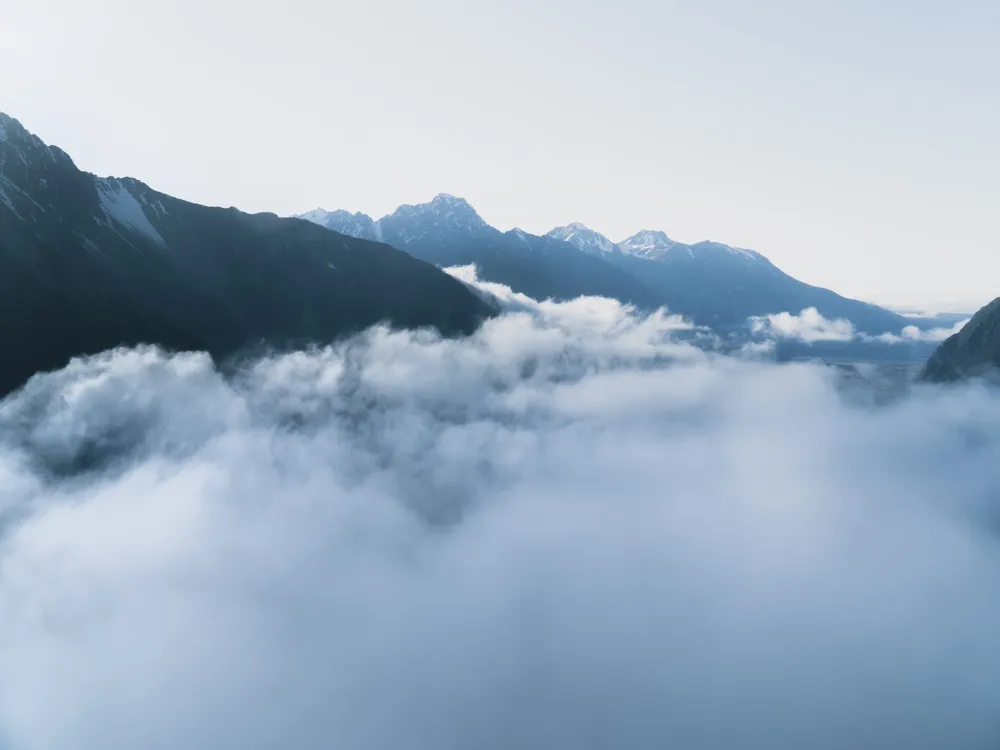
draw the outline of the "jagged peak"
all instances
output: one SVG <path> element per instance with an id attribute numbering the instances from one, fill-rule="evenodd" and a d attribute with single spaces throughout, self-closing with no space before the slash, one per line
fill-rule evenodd
<path id="1" fill-rule="evenodd" d="M 466 199 L 442 192 L 436 195 L 431 202 L 433 204 L 452 204 L 468 206 L 470 205 Z"/>
<path id="2" fill-rule="evenodd" d="M 622 246 L 650 245 L 658 247 L 668 247 L 677 244 L 666 233 L 661 230 L 655 230 L 643 229 L 619 243 Z"/>
<path id="3" fill-rule="evenodd" d="M 30 135 L 29 131 L 15 118 L 1 111 L 0 112 L 0 141 L 6 140 L 10 137 L 15 135 L 24 137 Z"/>
<path id="4" fill-rule="evenodd" d="M 0 144 L 13 149 L 24 159 L 29 159 L 33 153 L 36 157 L 41 154 L 52 161 L 61 161 L 75 166 L 71 157 L 59 147 L 50 145 L 29 130 L 17 119 L 0 111 Z"/>
<path id="5" fill-rule="evenodd" d="M 321 207 L 318 207 L 304 213 L 296 215 L 295 218 L 303 219 L 316 222 L 322 222 L 332 219 L 344 219 L 349 218 L 372 221 L 371 217 L 361 212 L 351 212 L 345 209 L 327 210 Z"/>
<path id="6" fill-rule="evenodd" d="M 440 193 L 432 199 L 429 205 L 433 209 L 441 211 L 459 212 L 470 217 L 474 217 L 482 221 L 477 212 L 466 199 L 445 193 Z"/>
<path id="7" fill-rule="evenodd" d="M 403 218 L 421 215 L 430 215 L 450 226 L 454 227 L 479 228 L 488 226 L 478 213 L 466 199 L 445 193 L 440 193 L 427 203 L 400 206 L 391 216 L 395 218 Z"/>
<path id="8" fill-rule="evenodd" d="M 598 251 L 603 252 L 616 252 L 621 250 L 609 238 L 579 222 L 573 222 L 567 225 L 553 229 L 546 236 L 570 243 L 579 249 L 588 252 Z"/>
<path id="9" fill-rule="evenodd" d="M 0 112 L 0 142 L 11 140 L 25 140 L 33 142 L 34 145 L 47 146 L 43 141 L 32 133 L 17 119 L 5 113 Z"/>
<path id="10" fill-rule="evenodd" d="M 335 212 L 328 211 L 321 207 L 317 207 L 308 211 L 295 215 L 295 218 L 310 219 L 313 217 L 327 216 Z"/>
<path id="11" fill-rule="evenodd" d="M 578 234 L 589 236 L 604 237 L 581 222 L 572 222 L 566 225 L 557 227 L 547 233 L 550 237 L 567 237 Z"/>

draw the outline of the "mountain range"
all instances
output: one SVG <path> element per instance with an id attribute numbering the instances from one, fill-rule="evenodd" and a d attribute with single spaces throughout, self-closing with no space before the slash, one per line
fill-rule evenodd
<path id="1" fill-rule="evenodd" d="M 9 116 L 0 114 L 0 314 L 5 323 L 0 329 L 0 395 L 7 393 L 38 372 L 63 367 L 71 357 L 142 343 L 157 344 L 172 350 L 205 350 L 221 361 L 250 348 L 286 348 L 308 343 L 325 343 L 380 322 L 402 327 L 433 327 L 446 334 L 468 333 L 496 311 L 462 283 L 431 265 L 383 244 L 337 234 L 301 220 L 198 205 L 165 195 L 134 179 L 101 178 L 79 170 L 65 152 L 42 141 Z"/>
<path id="2" fill-rule="evenodd" d="M 343 211 L 327 212 L 318 209 L 300 217 L 342 234 L 385 242 L 420 259 L 441 267 L 475 264 L 480 278 L 505 284 L 516 291 L 537 299 L 570 299 L 583 295 L 607 296 L 648 309 L 661 306 L 660 298 L 640 280 L 598 257 L 582 253 L 572 245 L 554 238 L 536 236 L 517 230 L 502 232 L 487 224 L 465 199 L 442 194 L 426 204 L 401 206 L 392 214 L 376 221 L 367 215 Z"/>
<path id="3" fill-rule="evenodd" d="M 664 306 L 700 324 L 718 329 L 744 326 L 748 318 L 815 307 L 825 318 L 849 320 L 859 332 L 870 334 L 897 333 L 916 321 L 875 305 L 843 297 L 830 290 L 806 284 L 786 274 L 758 252 L 709 241 L 687 244 L 675 241 L 662 231 L 643 230 L 617 243 L 579 223 L 559 227 L 541 236 L 515 229 L 505 233 L 488 225 L 466 200 L 442 193 L 426 204 L 406 205 L 378 220 L 361 213 L 315 209 L 298 217 L 345 235 L 385 242 L 422 260 L 441 266 L 476 264 L 480 278 L 508 285 L 514 290 L 536 298 L 569 299 L 584 295 L 608 296 L 645 310 Z"/>
<path id="4" fill-rule="evenodd" d="M 781 271 L 760 253 L 715 242 L 679 243 L 662 231 L 644 230 L 616 243 L 581 224 L 570 224 L 543 235 L 494 229 L 463 199 L 443 194 L 424 204 L 403 206 L 377 222 L 365 214 L 318 210 L 290 218 L 198 205 L 164 194 L 133 178 L 102 178 L 78 169 L 68 154 L 33 135 L 16 120 L 0 113 L 0 313 L 6 323 L 0 329 L 0 397 L 36 373 L 64 366 L 71 358 L 122 346 L 154 344 L 173 350 L 202 350 L 221 361 L 246 353 L 327 343 L 380 322 L 404 328 L 430 327 L 448 336 L 469 333 L 499 308 L 439 267 L 475 264 L 479 275 L 537 299 L 570 299 L 585 295 L 609 296 L 646 311 L 664 306 L 708 327 L 746 329 L 748 318 L 814 307 L 826 318 L 848 320 L 860 333 L 898 333 L 915 320 L 799 281 Z M 1000 314 L 996 303 L 945 344 L 925 370 L 927 379 L 951 379 L 1000 361 Z"/>

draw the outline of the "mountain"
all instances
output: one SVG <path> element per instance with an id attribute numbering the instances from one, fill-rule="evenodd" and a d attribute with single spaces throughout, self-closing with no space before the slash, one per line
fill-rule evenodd
<path id="1" fill-rule="evenodd" d="M 563 238 L 586 253 L 592 248 L 609 244 L 618 249 L 604 250 L 602 257 L 644 283 L 670 309 L 700 324 L 717 328 L 742 326 L 748 318 L 783 312 L 797 313 L 813 306 L 825 317 L 847 319 L 861 332 L 874 335 L 899 332 L 914 321 L 875 305 L 843 297 L 829 290 L 804 283 L 781 271 L 760 253 L 715 242 L 705 241 L 690 245 L 674 241 L 663 231 L 644 230 L 617 244 L 578 223 L 553 230 L 547 236 Z"/>
<path id="2" fill-rule="evenodd" d="M 583 252 L 599 256 L 614 253 L 622 253 L 621 248 L 599 233 L 588 228 L 580 223 L 573 223 L 566 226 L 557 228 L 549 232 L 547 236 L 561 241 L 568 242 Z"/>
<path id="3" fill-rule="evenodd" d="M 461 283 L 433 267 L 391 247 L 338 234 L 305 221 L 197 205 L 158 192 L 135 179 L 102 178 L 80 171 L 66 153 L 41 141 L 8 116 L 0 114 L 0 318 L 0 394 L 6 394 L 35 373 L 63 366 L 71 357 L 145 342 L 176 350 L 202 350 L 222 359 L 250 347 L 283 348 L 311 342 L 323 343 L 382 321 L 405 327 L 434 327 L 447 334 L 469 332 L 495 311 Z"/>
<path id="4" fill-rule="evenodd" d="M 442 267 L 475 264 L 482 279 L 507 285 L 516 291 L 538 299 L 565 300 L 587 295 L 611 297 L 649 310 L 662 304 L 661 297 L 640 279 L 597 256 L 581 251 L 573 245 L 552 237 L 541 237 L 518 230 L 502 232 L 487 224 L 466 200 L 442 193 L 428 203 L 402 206 L 393 213 L 374 222 L 368 216 L 339 212 L 314 211 L 299 217 L 338 231 L 366 231 L 371 220 L 374 234 L 383 241 L 420 259 Z"/>
<path id="5" fill-rule="evenodd" d="M 960 331 L 944 341 L 927 362 L 922 373 L 922 379 L 932 382 L 945 382 L 988 374 L 1000 367 L 1000 299 L 999 297 L 974 315 Z"/>
<path id="6" fill-rule="evenodd" d="M 680 244 L 670 239 L 663 231 L 649 230 L 642 230 L 618 244 L 623 253 L 631 256 L 653 260 L 661 259 L 668 252 Z"/>
<path id="7" fill-rule="evenodd" d="M 379 241 L 379 234 L 374 221 L 368 216 L 362 213 L 352 213 L 342 210 L 330 212 L 317 208 L 298 217 L 348 236 L 373 241 Z"/>

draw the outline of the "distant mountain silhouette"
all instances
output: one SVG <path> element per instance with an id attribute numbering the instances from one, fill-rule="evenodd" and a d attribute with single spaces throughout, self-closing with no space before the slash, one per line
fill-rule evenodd
<path id="1" fill-rule="evenodd" d="M 688 245 L 674 241 L 661 231 L 644 230 L 618 244 L 578 223 L 556 228 L 543 237 L 516 230 L 504 233 L 488 225 L 465 200 L 443 194 L 424 204 L 400 207 L 396 212 L 377 221 L 364 214 L 316 209 L 300 216 L 330 229 L 354 236 L 378 239 L 438 266 L 477 264 L 481 278 L 503 284 L 535 298 L 571 299 L 583 295 L 605 295 L 647 310 L 663 306 L 700 324 L 722 329 L 742 326 L 751 317 L 783 312 L 797 313 L 812 306 L 826 317 L 848 319 L 860 332 L 870 334 L 896 333 L 915 322 L 878 306 L 845 298 L 829 290 L 805 284 L 784 273 L 759 253 L 713 242 Z"/>
<path id="2" fill-rule="evenodd" d="M 849 320 L 859 332 L 870 334 L 896 333 L 915 322 L 878 306 L 843 297 L 832 291 L 796 280 L 776 267 L 760 253 L 715 242 L 706 241 L 690 245 L 674 241 L 661 231 L 644 230 L 617 244 L 577 223 L 568 241 L 583 249 L 602 247 L 601 257 L 638 278 L 659 295 L 672 311 L 685 315 L 700 324 L 715 327 L 741 326 L 748 318 L 783 312 L 798 313 L 813 306 L 826 318 Z M 565 236 L 567 227 L 550 231 L 550 236 Z"/>
<path id="3" fill-rule="evenodd" d="M 205 350 L 220 359 L 257 346 L 282 348 L 307 343 L 324 343 L 382 321 L 404 327 L 434 327 L 447 334 L 470 332 L 494 310 L 453 277 L 390 246 L 336 234 L 305 221 L 197 205 L 162 194 L 133 179 L 99 178 L 79 170 L 66 153 L 41 141 L 8 116 L 0 114 L 0 317 L 0 395 L 11 391 L 36 372 L 63 367 L 70 358 L 119 346 L 151 343 L 178 350 Z"/>
<path id="4" fill-rule="evenodd" d="M 301 217 L 339 232 L 377 238 L 420 259 L 442 267 L 476 264 L 480 278 L 509 286 L 516 291 L 540 300 L 549 299 L 566 300 L 585 295 L 606 296 L 645 308 L 655 308 L 662 304 L 660 297 L 640 280 L 600 258 L 582 253 L 569 243 L 516 230 L 502 232 L 488 225 L 464 199 L 442 194 L 428 203 L 402 206 L 393 213 L 376 222 L 364 214 L 351 214 L 345 211 L 327 212 L 318 209 Z"/>

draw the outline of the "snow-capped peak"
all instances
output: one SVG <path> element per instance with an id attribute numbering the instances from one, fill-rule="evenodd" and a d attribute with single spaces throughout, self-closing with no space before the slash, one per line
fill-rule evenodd
<path id="1" fill-rule="evenodd" d="M 439 193 L 432 199 L 431 204 L 434 205 L 454 205 L 469 206 L 468 202 L 463 198 L 446 193 Z"/>
<path id="2" fill-rule="evenodd" d="M 311 211 L 307 211 L 303 214 L 296 214 L 295 219 L 305 219 L 306 221 L 310 221 L 314 224 L 321 224 L 326 221 L 326 217 L 333 213 L 332 211 L 328 211 L 324 208 L 315 208 Z"/>
<path id="3" fill-rule="evenodd" d="M 18 120 L 0 111 L 0 142 L 5 142 L 20 131 L 24 131 L 23 127 Z"/>
<path id="4" fill-rule="evenodd" d="M 706 240 L 690 246 L 690 251 L 694 254 L 700 256 L 705 256 L 711 254 L 722 257 L 727 257 L 750 263 L 751 262 L 768 262 L 765 257 L 756 251 L 730 246 L 726 244 Z"/>
<path id="5" fill-rule="evenodd" d="M 401 206 L 389 217 L 383 218 L 380 222 L 390 220 L 394 223 L 400 221 L 419 223 L 419 228 L 412 227 L 411 240 L 437 230 L 465 230 L 470 232 L 488 227 L 488 226 L 466 199 L 442 193 L 434 197 L 429 203 Z"/>
<path id="6" fill-rule="evenodd" d="M 657 230 L 642 230 L 618 244 L 625 253 L 641 257 L 653 259 L 660 257 L 675 247 L 680 245 L 671 239 L 665 232 Z"/>
<path id="7" fill-rule="evenodd" d="M 321 208 L 317 208 L 296 217 L 319 225 L 342 234 L 363 239 L 378 240 L 377 226 L 371 217 L 363 213 L 352 213 L 342 209 L 330 211 Z"/>
<path id="8" fill-rule="evenodd" d="M 486 224 L 467 200 L 444 193 L 440 193 L 433 199 L 429 205 L 431 212 L 449 219 L 458 220 L 484 226 Z"/>
<path id="9" fill-rule="evenodd" d="M 574 222 L 565 226 L 556 228 L 550 231 L 547 236 L 569 243 L 581 251 L 595 254 L 620 252 L 619 248 L 608 238 L 578 222 Z"/>

